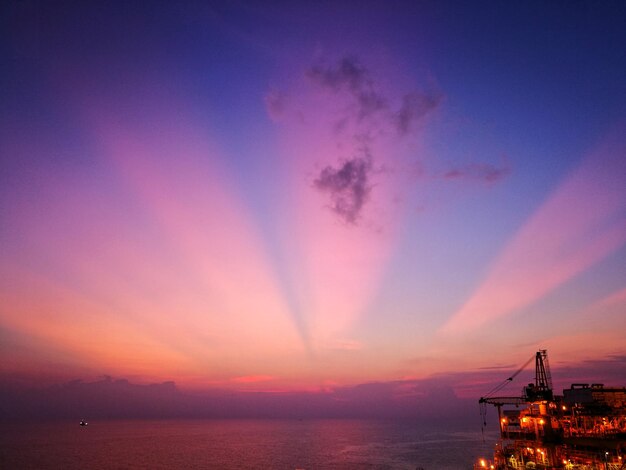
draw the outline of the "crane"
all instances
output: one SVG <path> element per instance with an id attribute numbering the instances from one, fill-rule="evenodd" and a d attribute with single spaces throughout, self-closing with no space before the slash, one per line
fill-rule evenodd
<path id="1" fill-rule="evenodd" d="M 486 406 L 489 404 L 496 406 L 498 410 L 498 415 L 500 419 L 502 405 L 513 405 L 518 406 L 523 404 L 537 401 L 552 400 L 553 396 L 551 376 L 547 355 L 547 350 L 539 350 L 532 356 L 513 374 L 501 383 L 496 386 L 485 395 L 479 399 L 479 404 L 483 425 L 483 430 L 486 425 Z M 517 397 L 502 397 L 494 396 L 494 394 L 501 390 L 514 380 L 528 365 L 535 359 L 535 384 L 531 383 L 524 388 L 523 396 Z"/>

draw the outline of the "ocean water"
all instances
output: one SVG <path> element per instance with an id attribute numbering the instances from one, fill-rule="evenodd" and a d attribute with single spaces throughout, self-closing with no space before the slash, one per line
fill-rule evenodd
<path id="1" fill-rule="evenodd" d="M 384 420 L 113 420 L 91 422 L 84 428 L 76 422 L 19 423 L 0 423 L 0 469 L 285 469 L 393 469 L 458 470 L 471 469 L 478 456 L 491 456 L 495 435 L 487 434 L 484 442 L 479 427 L 474 431 L 433 431 L 424 423 Z"/>

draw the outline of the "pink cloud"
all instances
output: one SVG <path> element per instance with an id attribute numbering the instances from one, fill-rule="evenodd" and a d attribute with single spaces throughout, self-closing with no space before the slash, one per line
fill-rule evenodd
<path id="1" fill-rule="evenodd" d="M 443 178 L 447 180 L 470 180 L 487 183 L 488 184 L 500 181 L 508 176 L 511 172 L 510 166 L 506 163 L 499 166 L 485 163 L 474 163 L 466 166 L 453 168 L 443 174 Z"/>
<path id="2" fill-rule="evenodd" d="M 247 384 L 250 383 L 255 383 L 271 381 L 275 378 L 269 375 L 247 375 L 249 376 L 244 376 L 233 378 L 231 381 L 235 383 Z"/>

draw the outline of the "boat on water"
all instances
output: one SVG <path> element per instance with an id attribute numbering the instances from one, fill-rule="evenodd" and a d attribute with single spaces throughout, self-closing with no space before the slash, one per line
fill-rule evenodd
<path id="1" fill-rule="evenodd" d="M 479 400 L 484 425 L 487 405 L 494 405 L 497 409 L 500 435 L 492 459 L 481 458 L 474 465 L 475 470 L 492 469 L 497 470 L 522 469 L 561 470 L 626 470 L 626 387 L 609 387 L 602 384 L 573 384 L 560 395 L 555 395 L 553 391 L 546 350 L 540 350 L 518 371 Z M 520 397 L 494 396 L 530 363 L 535 358 L 535 383 L 528 384 Z"/>

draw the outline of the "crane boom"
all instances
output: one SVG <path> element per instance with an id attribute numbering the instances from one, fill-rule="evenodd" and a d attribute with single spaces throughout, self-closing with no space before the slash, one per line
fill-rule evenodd
<path id="1" fill-rule="evenodd" d="M 511 376 L 501 383 L 488 392 L 485 396 L 480 399 L 491 397 L 495 393 L 502 389 L 511 382 L 512 382 L 515 377 L 525 369 L 536 356 L 532 355 L 516 372 L 514 372 Z"/>
<path id="2" fill-rule="evenodd" d="M 482 397 L 479 401 L 480 404 L 490 404 L 495 406 L 510 405 L 514 405 L 518 406 L 526 403 L 526 399 L 523 397 Z"/>

